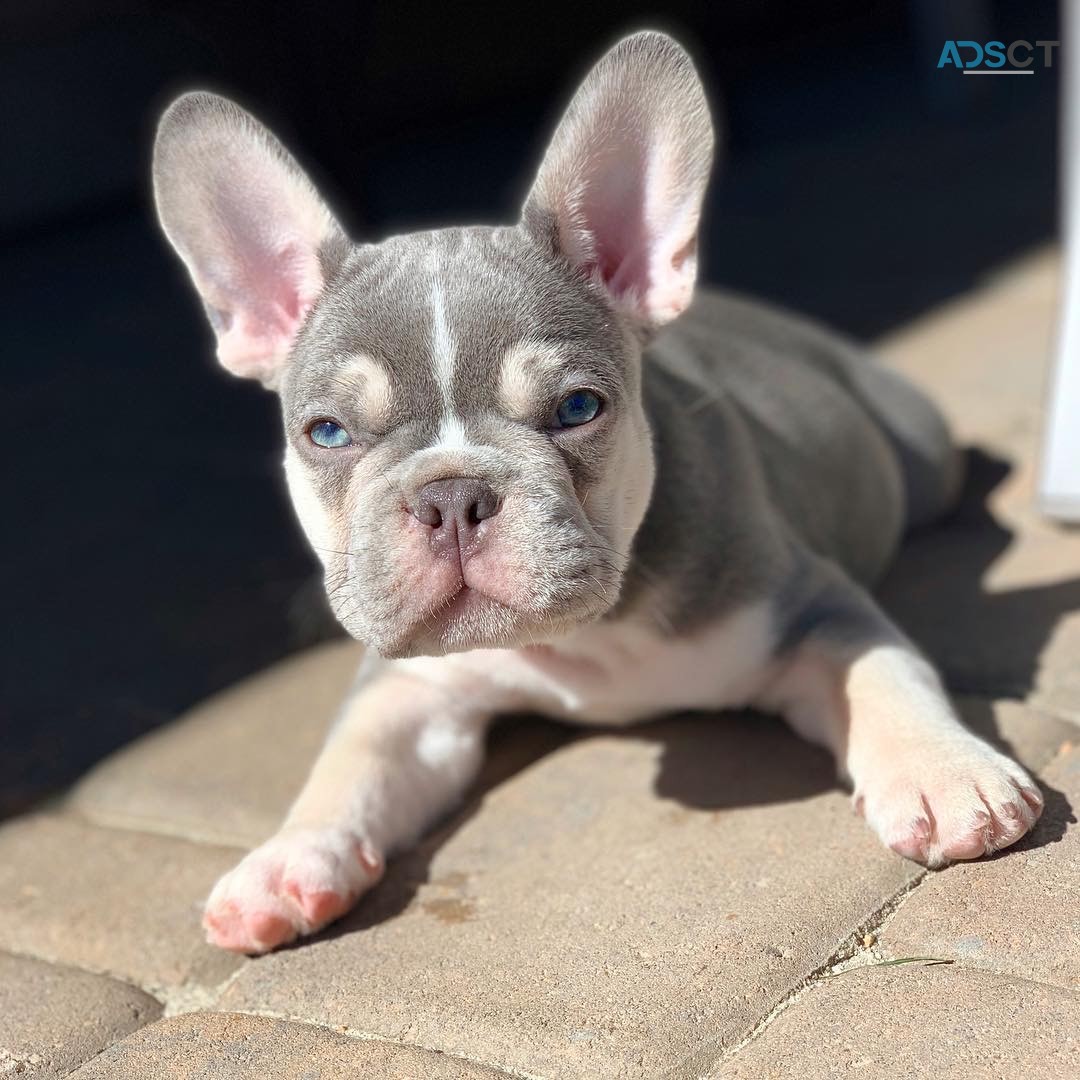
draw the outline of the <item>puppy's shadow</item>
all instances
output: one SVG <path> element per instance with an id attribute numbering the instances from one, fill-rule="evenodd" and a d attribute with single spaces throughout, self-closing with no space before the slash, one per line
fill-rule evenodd
<path id="1" fill-rule="evenodd" d="M 1080 608 L 1080 577 L 1059 583 L 991 593 L 982 586 L 987 571 L 1014 541 L 1014 533 L 992 515 L 986 501 L 1011 472 L 1008 464 L 979 451 L 970 451 L 965 488 L 956 511 L 944 522 L 910 538 L 880 593 L 883 604 L 942 667 L 951 692 L 970 695 L 964 707 L 967 724 L 1009 756 L 1019 756 L 998 727 L 991 704 L 994 697 L 1023 698 L 1034 686 L 1039 657 L 1061 616 Z M 653 789 L 656 795 L 691 810 L 722 812 L 742 807 L 803 801 L 839 787 L 831 755 L 795 737 L 779 719 L 743 710 L 721 718 L 682 714 L 615 732 L 604 730 L 603 737 L 655 741 L 661 748 Z M 536 718 L 518 717 L 504 720 L 493 731 L 487 764 L 465 805 L 413 849 L 392 863 L 383 882 L 352 913 L 321 936 L 335 937 L 373 926 L 403 911 L 431 878 L 431 862 L 441 846 L 479 810 L 489 792 L 555 750 L 596 733 Z M 1076 819 L 1065 794 L 1040 781 L 1047 806 L 1037 828 L 1021 842 L 994 857 L 999 858 L 1057 842 Z M 987 679 L 980 669 L 982 640 L 1009 657 L 1007 673 Z M 467 909 L 446 898 L 430 913 L 449 922 L 468 917 Z M 971 641 L 971 628 L 978 628 L 979 640 Z"/>
<path id="2" fill-rule="evenodd" d="M 983 585 L 988 571 L 1016 544 L 1016 533 L 993 513 L 988 502 L 1013 471 L 1009 463 L 975 448 L 968 452 L 965 484 L 956 508 L 943 522 L 910 535 L 877 593 L 882 605 L 938 664 L 952 693 L 1023 699 L 1035 688 L 1040 658 L 1060 618 L 1080 609 L 1080 575 L 1048 584 L 990 591 Z M 1057 527 L 1080 547 L 1080 528 Z"/>

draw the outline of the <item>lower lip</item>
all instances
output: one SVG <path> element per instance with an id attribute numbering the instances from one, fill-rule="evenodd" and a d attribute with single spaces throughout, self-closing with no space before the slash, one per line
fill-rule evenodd
<path id="1" fill-rule="evenodd" d="M 466 584 L 462 584 L 458 591 L 442 611 L 443 616 L 449 618 L 462 613 L 486 598 L 484 594 Z"/>

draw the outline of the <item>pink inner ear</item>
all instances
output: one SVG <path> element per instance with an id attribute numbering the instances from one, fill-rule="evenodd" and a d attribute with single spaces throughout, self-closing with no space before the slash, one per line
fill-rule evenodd
<path id="1" fill-rule="evenodd" d="M 268 319 L 276 319 L 281 330 L 294 330 L 302 318 L 304 284 L 309 274 L 310 253 L 305 257 L 296 242 L 290 242 L 275 251 L 265 253 L 248 264 L 248 287 L 251 294 L 262 299 Z"/>
<path id="2" fill-rule="evenodd" d="M 241 240 L 211 271 L 212 280 L 205 282 L 204 294 L 214 310 L 219 360 L 233 373 L 269 381 L 288 353 L 303 321 L 321 290 L 322 278 L 314 252 L 300 241 L 260 235 L 258 229 L 241 236 L 234 234 L 234 241 Z"/>
<path id="3" fill-rule="evenodd" d="M 623 143 L 609 143 L 595 150 L 598 163 L 588 178 L 577 209 L 589 238 L 592 258 L 586 269 L 598 271 L 601 279 L 614 294 L 621 295 L 638 291 L 646 283 L 649 240 L 645 219 L 646 201 L 644 156 L 640 148 Z"/>
<path id="4" fill-rule="evenodd" d="M 697 213 L 693 195 L 687 200 L 668 164 L 664 147 L 629 140 L 600 147 L 596 155 L 603 166 L 592 173 L 577 209 L 591 240 L 592 258 L 589 270 L 594 268 L 610 291 L 649 322 L 663 322 L 680 313 L 688 305 L 695 275 L 694 240 Z"/>

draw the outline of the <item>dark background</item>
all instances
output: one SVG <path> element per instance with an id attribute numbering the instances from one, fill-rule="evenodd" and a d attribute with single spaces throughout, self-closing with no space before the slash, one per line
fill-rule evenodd
<path id="1" fill-rule="evenodd" d="M 725 149 L 706 215 L 703 278 L 809 311 L 860 338 L 871 338 L 968 287 L 1001 262 L 1055 234 L 1055 157 L 1057 69 L 1019 78 L 969 78 L 935 67 L 944 39 L 1057 39 L 1057 5 L 1039 0 L 735 0 L 698 4 L 483 3 L 321 2 L 29 0 L 0 6 L 0 256 L 6 479 L 0 564 L 4 566 L 0 814 L 13 811 L 69 781 L 100 756 L 222 686 L 334 631 L 321 606 L 316 574 L 284 494 L 275 398 L 216 369 L 208 328 L 180 266 L 156 231 L 148 196 L 148 161 L 155 117 L 175 93 L 205 85 L 232 94 L 266 120 L 304 161 L 356 235 L 371 239 L 406 228 L 513 218 L 557 113 L 588 64 L 622 32 L 653 25 L 676 33 L 696 57 L 723 121 Z"/>

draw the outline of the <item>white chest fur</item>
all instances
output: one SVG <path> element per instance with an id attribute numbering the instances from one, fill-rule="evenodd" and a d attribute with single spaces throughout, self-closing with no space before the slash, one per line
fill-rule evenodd
<path id="1" fill-rule="evenodd" d="M 511 682 L 538 708 L 568 720 L 590 723 L 620 724 L 646 719 L 659 713 L 689 709 L 716 708 L 745 704 L 759 686 L 771 655 L 773 635 L 767 604 L 749 606 L 690 637 L 667 639 L 652 628 L 630 622 L 604 623 L 586 627 L 557 642 L 489 656 L 500 669 L 500 680 Z"/>

